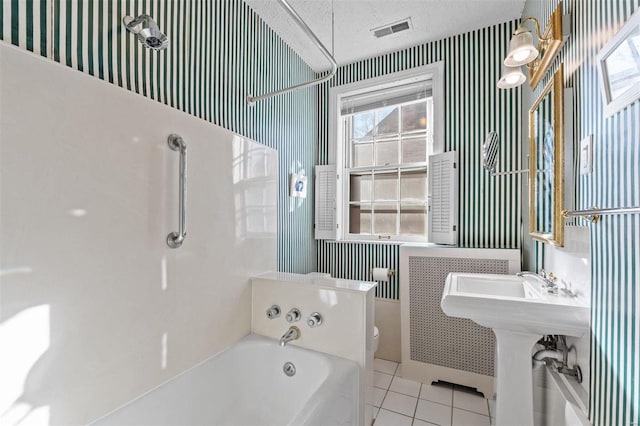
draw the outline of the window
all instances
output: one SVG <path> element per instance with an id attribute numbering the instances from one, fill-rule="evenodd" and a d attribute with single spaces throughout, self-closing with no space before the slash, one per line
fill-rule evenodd
<path id="1" fill-rule="evenodd" d="M 432 149 L 432 135 L 430 126 L 433 116 L 432 96 L 428 95 L 416 100 L 396 103 L 388 106 L 343 115 L 344 145 L 347 151 L 347 162 L 344 175 L 349 181 L 348 233 L 353 235 L 402 236 L 426 237 L 427 169 L 427 157 Z M 426 95 L 426 90 L 420 93 Z"/>
<path id="2" fill-rule="evenodd" d="M 338 233 L 343 239 L 375 240 L 426 241 L 428 233 L 428 189 L 427 180 L 428 156 L 442 150 L 441 137 L 442 96 L 436 85 L 441 83 L 442 65 L 430 66 L 336 88 L 331 97 L 335 123 L 331 127 L 336 136 L 335 153 L 339 182 L 337 196 L 337 209 Z"/>

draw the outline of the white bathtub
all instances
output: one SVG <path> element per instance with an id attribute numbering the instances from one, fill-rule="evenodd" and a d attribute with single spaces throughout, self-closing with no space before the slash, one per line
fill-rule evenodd
<path id="1" fill-rule="evenodd" d="M 358 411 L 359 367 L 355 362 L 325 354 L 292 346 L 281 347 L 273 340 L 257 335 L 249 335 L 225 351 L 209 359 L 92 423 L 96 425 L 340 425 L 358 425 Z M 296 367 L 296 374 L 290 378 L 283 372 L 283 364 L 291 361 Z"/>

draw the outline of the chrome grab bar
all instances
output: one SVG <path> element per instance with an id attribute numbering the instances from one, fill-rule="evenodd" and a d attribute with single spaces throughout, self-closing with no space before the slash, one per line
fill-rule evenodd
<path id="1" fill-rule="evenodd" d="M 177 248 L 181 246 L 186 236 L 186 211 L 187 189 L 186 175 L 187 171 L 187 150 L 185 141 L 178 134 L 171 134 L 168 138 L 168 144 L 170 149 L 174 151 L 179 151 L 180 155 L 179 172 L 179 228 L 178 232 L 171 232 L 167 237 L 167 243 L 170 248 Z"/>

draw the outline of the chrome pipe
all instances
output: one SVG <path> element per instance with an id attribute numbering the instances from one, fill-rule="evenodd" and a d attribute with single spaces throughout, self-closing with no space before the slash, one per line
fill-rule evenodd
<path id="1" fill-rule="evenodd" d="M 249 104 L 253 105 L 257 102 L 271 97 L 276 96 L 298 89 L 320 84 L 332 78 L 335 74 L 337 70 L 337 64 L 331 53 L 328 50 L 322 43 L 299 15 L 286 0 L 277 0 L 280 4 L 289 14 L 304 33 L 309 37 L 322 53 L 329 61 L 331 65 L 331 71 L 326 75 L 307 82 L 294 85 L 281 89 L 256 96 L 248 95 L 246 99 Z"/>
<path id="2" fill-rule="evenodd" d="M 499 176 L 503 176 L 516 174 L 520 174 L 529 173 L 529 170 L 527 169 L 523 169 L 521 170 L 510 171 L 496 172 L 492 172 L 491 175 L 492 177 Z"/>
<path id="3" fill-rule="evenodd" d="M 632 214 L 640 214 L 640 206 L 637 207 L 632 207 L 610 208 L 602 209 L 595 207 L 590 209 L 570 211 L 564 210 L 563 209 L 562 214 L 563 218 L 567 218 L 578 217 L 592 222 L 593 223 L 597 223 L 602 215 Z"/>
<path id="4" fill-rule="evenodd" d="M 599 215 L 622 214 L 629 214 L 640 213 L 640 207 L 623 207 L 619 208 L 615 208 L 599 209 L 597 208 L 581 210 L 571 211 L 565 211 L 563 214 L 564 217 L 578 217 L 590 215 Z"/>
<path id="5" fill-rule="evenodd" d="M 179 228 L 178 232 L 173 232 L 167 235 L 167 245 L 171 248 L 177 248 L 181 246 L 186 237 L 186 215 L 187 185 L 186 177 L 187 169 L 187 149 L 185 141 L 180 136 L 172 133 L 168 138 L 168 144 L 171 150 L 175 151 L 179 151 L 180 155 L 179 172 L 179 207 L 178 211 L 179 219 Z"/>

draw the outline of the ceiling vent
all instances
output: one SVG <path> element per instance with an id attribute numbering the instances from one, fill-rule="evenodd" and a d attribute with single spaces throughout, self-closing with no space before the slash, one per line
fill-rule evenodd
<path id="1" fill-rule="evenodd" d="M 407 18 L 402 20 L 398 21 L 379 27 L 370 30 L 376 38 L 380 38 L 403 31 L 411 29 L 412 27 L 411 19 Z"/>

